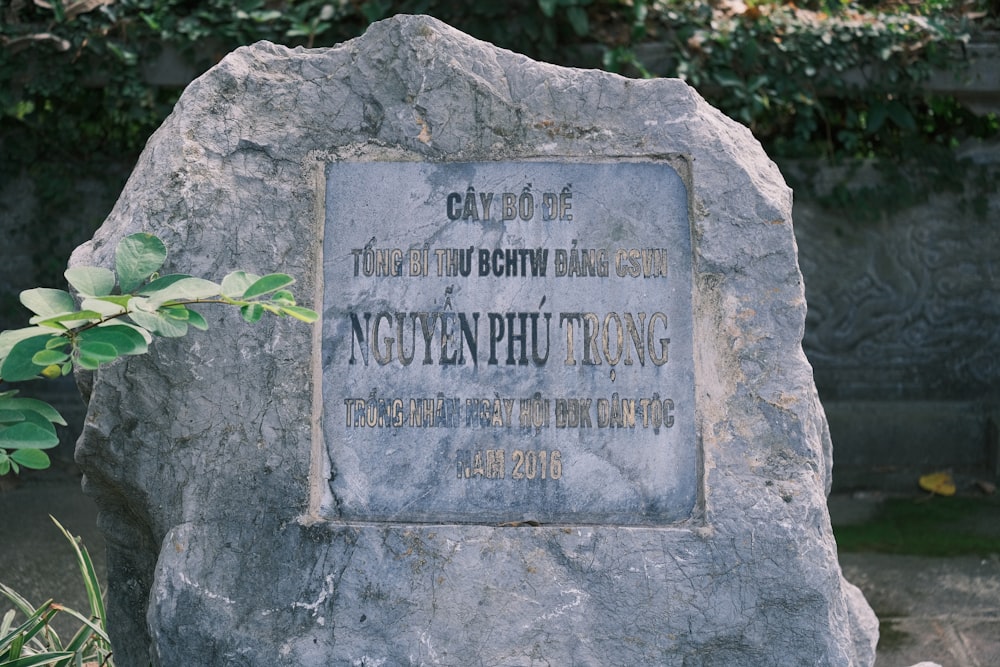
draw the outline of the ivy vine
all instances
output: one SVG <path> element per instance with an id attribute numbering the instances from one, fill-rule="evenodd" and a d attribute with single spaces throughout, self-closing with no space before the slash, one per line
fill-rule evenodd
<path id="1" fill-rule="evenodd" d="M 262 39 L 293 45 L 327 46 L 360 34 L 370 22 L 398 12 L 432 14 L 476 36 L 531 55 L 564 62 L 571 47 L 589 43 L 605 50 L 605 67 L 639 74 L 684 77 L 728 114 L 746 124 L 779 155 L 855 156 L 891 155 L 912 142 L 953 144 L 966 137 L 997 134 L 997 118 L 976 116 L 950 98 L 927 98 L 921 87 L 933 68 L 961 67 L 970 30 L 997 19 L 996 2 L 855 2 L 832 0 L 793 3 L 776 0 L 511 0 L 505 3 L 474 3 L 446 0 L 10 0 L 0 10 L 0 129 L 9 155 L 15 150 L 27 165 L 42 152 L 135 153 L 168 112 L 180 90 L 150 83 L 149 69 L 165 50 L 180 54 L 198 74 L 236 46 Z M 657 41 L 671 56 L 655 67 L 636 58 L 636 45 Z M 22 130 L 23 142 L 12 138 L 14 128 Z"/>
<path id="2" fill-rule="evenodd" d="M 361 34 L 370 22 L 398 13 L 429 13 L 475 36 L 534 57 L 564 64 L 581 64 L 579 53 L 598 52 L 604 68 L 640 76 L 678 76 L 687 80 L 728 115 L 747 124 L 775 157 L 876 158 L 899 164 L 905 161 L 949 162 L 948 173 L 956 172 L 950 150 L 969 137 L 996 137 L 1000 130 L 996 114 L 976 115 L 953 97 L 927 95 L 924 84 L 933 69 L 964 67 L 966 45 L 972 32 L 1000 25 L 1000 4 L 993 0 L 538 0 L 483 3 L 452 0 L 10 0 L 0 3 L 0 180 L 31 172 L 37 180 L 50 180 L 44 166 L 72 164 L 90 165 L 104 159 L 132 160 L 180 95 L 180 81 L 164 83 L 152 73 L 161 58 L 179 58 L 192 75 L 199 74 L 237 46 L 263 39 L 290 45 L 329 46 Z"/>

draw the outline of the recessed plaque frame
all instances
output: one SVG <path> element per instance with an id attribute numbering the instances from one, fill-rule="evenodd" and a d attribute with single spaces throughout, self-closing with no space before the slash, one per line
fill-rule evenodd
<path id="1" fill-rule="evenodd" d="M 671 525 L 691 518 L 700 489 L 701 453 L 694 400 L 692 242 L 687 188 L 674 159 L 481 162 L 338 161 L 326 165 L 321 350 L 322 467 L 321 516 L 348 521 L 455 523 L 556 523 L 638 525 Z"/>

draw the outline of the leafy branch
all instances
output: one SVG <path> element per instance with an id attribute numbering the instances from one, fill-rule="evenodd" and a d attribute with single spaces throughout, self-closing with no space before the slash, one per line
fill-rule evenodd
<path id="1" fill-rule="evenodd" d="M 168 253 L 161 239 L 151 234 L 134 234 L 123 239 L 115 250 L 115 271 L 101 267 L 81 266 L 65 270 L 66 279 L 81 298 L 80 306 L 68 291 L 39 287 L 21 292 L 20 302 L 33 313 L 28 327 L 0 333 L 0 381 L 9 383 L 68 375 L 72 370 L 94 370 L 121 357 L 144 354 L 155 337 L 173 338 L 185 336 L 190 329 L 207 330 L 207 321 L 192 305 L 220 304 L 239 308 L 244 320 L 253 324 L 267 313 L 311 323 L 319 317 L 315 311 L 297 305 L 293 294 L 288 289 L 295 280 L 282 272 L 259 276 L 242 270 L 230 273 L 218 283 L 184 274 L 158 275 Z M 51 405 L 36 399 L 18 397 L 18 390 L 0 391 L 0 475 L 23 468 L 46 469 L 50 462 L 45 450 L 58 444 L 55 427 L 67 423 Z"/>

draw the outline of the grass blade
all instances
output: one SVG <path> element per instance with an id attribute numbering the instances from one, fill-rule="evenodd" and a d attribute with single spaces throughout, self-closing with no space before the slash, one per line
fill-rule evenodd
<path id="1" fill-rule="evenodd" d="M 87 549 L 59 523 L 55 518 L 50 516 L 53 521 L 73 547 L 85 586 L 92 617 L 97 619 L 102 627 L 106 618 L 105 609 L 99 580 Z"/>
<path id="2" fill-rule="evenodd" d="M 46 665 L 67 664 L 69 659 L 72 659 L 73 654 L 68 652 L 47 652 L 24 657 L 8 662 L 3 663 L 3 667 L 41 667 Z"/>
<path id="3" fill-rule="evenodd" d="M 32 640 L 38 633 L 49 629 L 49 623 L 58 611 L 53 608 L 50 600 L 32 614 L 10 634 L 0 638 L 0 655 L 17 641 L 22 646 Z M 59 650 L 58 641 L 56 646 L 49 647 Z"/>

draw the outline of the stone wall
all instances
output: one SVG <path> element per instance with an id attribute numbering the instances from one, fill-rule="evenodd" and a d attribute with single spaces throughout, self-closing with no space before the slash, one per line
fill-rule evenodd
<path id="1" fill-rule="evenodd" d="M 835 469 L 839 487 L 913 485 L 916 474 L 949 467 L 970 475 L 991 477 L 997 474 L 996 416 L 1000 399 L 1000 254 L 1000 196 L 990 195 L 984 211 L 976 212 L 964 205 L 960 193 L 933 193 L 926 204 L 900 207 L 873 220 L 854 219 L 823 208 L 815 200 L 796 198 L 795 224 L 809 307 L 804 347 L 815 370 L 816 383 L 829 418 L 836 452 Z M 998 147 L 979 146 L 964 153 L 980 169 L 994 169 L 1000 161 Z M 877 183 L 875 174 L 862 169 L 853 179 L 854 186 Z M 828 169 L 822 176 L 830 182 L 844 175 Z"/>

